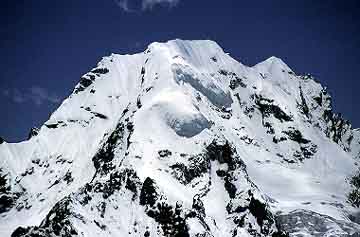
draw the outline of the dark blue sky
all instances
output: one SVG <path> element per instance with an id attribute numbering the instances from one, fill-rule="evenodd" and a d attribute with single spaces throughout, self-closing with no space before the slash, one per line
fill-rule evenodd
<path id="1" fill-rule="evenodd" d="M 131 53 L 141 51 L 151 42 L 177 38 L 188 39 L 211 39 L 216 41 L 236 59 L 247 65 L 253 65 L 273 55 L 281 58 L 296 72 L 314 74 L 329 90 L 333 97 L 336 111 L 343 113 L 355 127 L 360 127 L 360 78 L 360 1 L 318 1 L 308 0 L 298 1 L 266 0 L 262 1 L 218 0 L 180 0 L 177 5 L 170 8 L 165 4 L 141 11 L 138 7 L 141 0 L 133 0 L 129 7 L 139 9 L 132 12 L 124 11 L 115 0 L 36 0 L 32 1 L 18 0 L 4 0 L 0 10 L 0 70 L 0 136 L 9 141 L 25 140 L 31 127 L 40 125 L 46 120 L 62 99 L 69 95 L 81 76 L 95 65 L 104 56 L 114 53 Z"/>

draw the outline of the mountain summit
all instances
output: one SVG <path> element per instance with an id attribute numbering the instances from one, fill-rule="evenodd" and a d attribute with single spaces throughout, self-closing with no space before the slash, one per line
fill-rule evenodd
<path id="1" fill-rule="evenodd" d="M 350 123 L 332 111 L 331 98 L 324 87 L 310 75 L 297 75 L 280 59 L 272 57 L 252 67 L 245 66 L 232 58 L 213 41 L 195 41 L 174 40 L 164 43 L 151 43 L 143 53 L 131 55 L 111 55 L 102 59 L 94 69 L 82 76 L 72 93 L 37 131 L 30 136 L 29 140 L 18 143 L 0 142 L 0 236 L 194 236 L 198 237 L 253 236 L 359 236 L 360 177 L 357 166 L 360 155 L 360 130 L 352 129 Z"/>

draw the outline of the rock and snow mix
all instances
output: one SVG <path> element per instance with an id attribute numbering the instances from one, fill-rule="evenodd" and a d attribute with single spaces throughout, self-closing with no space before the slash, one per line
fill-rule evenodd
<path id="1" fill-rule="evenodd" d="M 352 128 L 350 123 L 332 111 L 330 94 L 311 75 L 297 75 L 280 59 L 273 57 L 252 67 L 245 66 L 233 59 L 214 42 L 173 40 L 165 43 L 152 43 L 145 52 L 133 55 L 113 55 L 103 58 L 96 67 L 82 77 L 72 93 L 41 128 L 32 131 L 29 140 L 19 143 L 0 142 L 0 236 L 228 236 L 359 236 L 360 175 L 357 169 L 357 161 L 360 157 L 360 131 Z"/>

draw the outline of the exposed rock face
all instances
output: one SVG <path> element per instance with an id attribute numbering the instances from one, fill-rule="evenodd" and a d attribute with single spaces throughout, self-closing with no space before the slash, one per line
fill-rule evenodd
<path id="1" fill-rule="evenodd" d="M 56 236 L 67 237 L 79 235 L 70 221 L 71 216 L 72 218 L 71 206 L 70 208 L 71 201 L 68 197 L 56 203 L 55 205 L 50 211 L 42 222 L 39 227 L 29 227 L 25 228 L 23 227 L 19 227 L 12 233 L 11 237 L 26 236 Z"/>
<path id="2" fill-rule="evenodd" d="M 32 139 L 31 138 L 38 135 L 39 131 L 39 129 L 35 127 L 33 129 L 32 127 L 29 133 L 28 138 L 28 139 Z"/>
<path id="3" fill-rule="evenodd" d="M 245 66 L 230 57 L 215 42 L 174 40 L 166 43 L 153 43 L 142 53 L 131 55 L 113 55 L 103 58 L 96 67 L 82 77 L 72 93 L 51 116 L 39 130 L 32 130 L 28 141 L 16 144 L 0 141 L 0 236 L 119 236 L 238 237 L 247 236 L 262 237 L 309 236 L 359 236 L 359 178 L 357 163 L 360 156 L 360 130 L 352 129 L 350 123 L 332 110 L 330 94 L 312 77 L 297 75 L 280 59 L 272 57 L 252 67 Z"/>
<path id="4" fill-rule="evenodd" d="M 12 189 L 8 175 L 9 174 L 3 173 L 3 171 L 1 167 L 0 170 L 0 214 L 8 211 L 15 206 L 17 200 L 21 194 L 20 192 L 17 192 L 13 190 Z"/>
<path id="5" fill-rule="evenodd" d="M 343 237 L 348 236 L 359 236 L 359 230 L 360 226 L 355 223 L 351 223 L 337 220 L 328 216 L 313 212 L 305 210 L 297 210 L 277 217 L 278 225 L 282 226 L 283 230 L 292 233 L 295 237 L 296 235 L 300 236 L 306 234 L 317 237 L 324 236 L 339 236 Z"/>

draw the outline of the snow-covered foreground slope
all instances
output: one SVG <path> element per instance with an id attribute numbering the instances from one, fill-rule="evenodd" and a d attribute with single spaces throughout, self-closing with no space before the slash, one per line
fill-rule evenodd
<path id="1" fill-rule="evenodd" d="M 113 55 L 103 58 L 93 70 L 83 76 L 73 92 L 38 131 L 34 130 L 30 139 L 16 144 L 3 141 L 0 145 L 0 236 L 252 236 L 355 236 L 360 233 L 359 216 L 356 202 L 349 200 L 349 193 L 354 190 L 354 182 L 350 181 L 357 170 L 357 161 L 360 156 L 360 132 L 351 128 L 351 124 L 332 111 L 330 97 L 324 88 L 310 76 L 298 76 L 280 59 L 273 57 L 252 67 L 245 66 L 230 57 L 215 42 L 174 40 L 166 43 L 152 43 L 144 53 L 129 55 Z"/>

